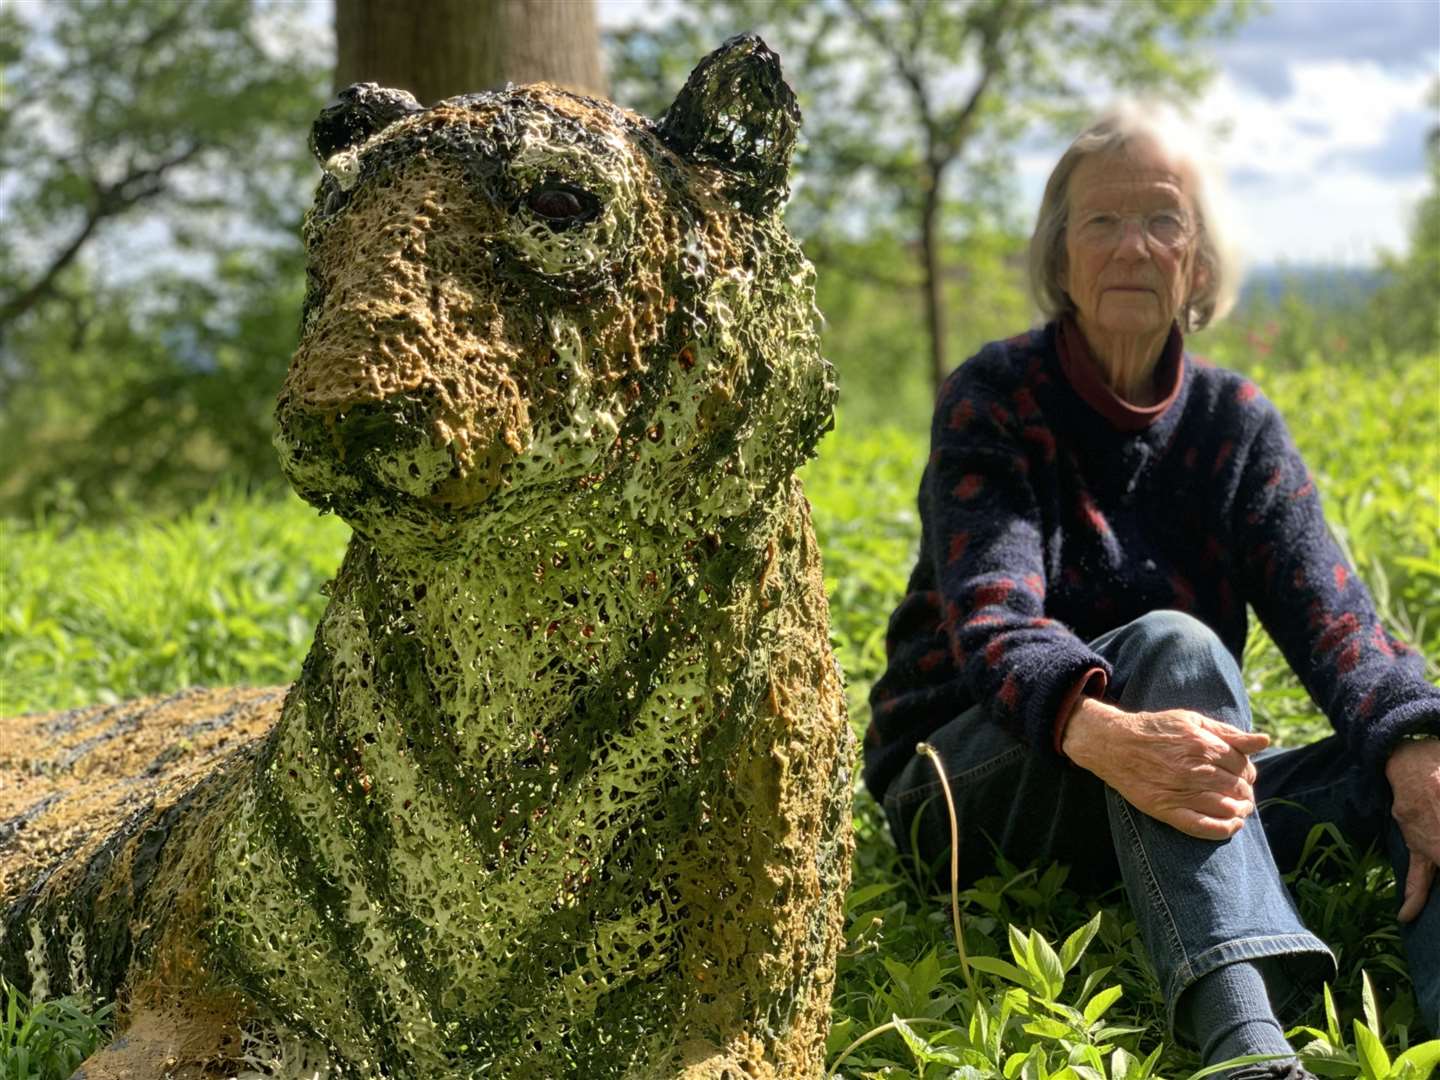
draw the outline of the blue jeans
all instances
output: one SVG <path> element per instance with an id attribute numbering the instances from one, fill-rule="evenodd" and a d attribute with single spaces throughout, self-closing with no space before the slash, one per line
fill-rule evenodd
<path id="1" fill-rule="evenodd" d="M 1167 1002 L 1172 1032 L 1179 998 L 1194 981 L 1229 962 L 1257 961 L 1280 1019 L 1288 1025 L 1319 993 L 1319 982 L 1335 975 L 1333 954 L 1302 923 L 1280 873 L 1294 869 L 1309 831 L 1317 822 L 1332 822 L 1358 849 L 1383 844 L 1403 884 L 1409 856 L 1389 811 L 1389 787 L 1350 763 L 1338 736 L 1296 749 L 1271 748 L 1255 756 L 1259 809 L 1233 838 L 1219 842 L 1193 838 L 1138 811 L 1092 774 L 1070 763 L 1037 754 L 988 718 L 978 705 L 934 732 L 928 740 L 940 752 L 957 806 L 962 886 L 992 872 L 997 851 L 1013 864 L 1058 861 L 1071 865 L 1070 883 L 1085 893 L 1100 892 L 1122 881 Z M 1114 667 L 1109 698 L 1132 712 L 1185 707 L 1248 731 L 1252 720 L 1239 667 L 1214 633 L 1200 621 L 1178 612 L 1155 611 L 1090 643 Z M 893 781 L 883 800 L 891 832 L 903 854 L 911 854 L 912 833 L 920 861 L 931 866 L 950 848 L 949 818 L 932 763 L 917 755 Z M 1440 891 L 1438 882 L 1420 918 L 1401 929 L 1420 1016 L 1435 1034 L 1440 1030 Z"/>

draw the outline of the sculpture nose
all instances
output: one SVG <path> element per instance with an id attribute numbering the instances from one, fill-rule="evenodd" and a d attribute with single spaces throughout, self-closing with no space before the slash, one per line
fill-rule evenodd
<path id="1" fill-rule="evenodd" d="M 278 428 L 277 442 L 285 471 L 304 499 L 330 507 L 348 480 L 421 499 L 440 508 L 461 509 L 485 500 L 502 482 L 502 470 L 517 452 L 502 441 L 466 449 L 435 426 L 441 403 L 436 396 L 420 389 L 380 401 L 360 403 L 342 410 L 317 410 L 283 399 L 277 412 Z"/>

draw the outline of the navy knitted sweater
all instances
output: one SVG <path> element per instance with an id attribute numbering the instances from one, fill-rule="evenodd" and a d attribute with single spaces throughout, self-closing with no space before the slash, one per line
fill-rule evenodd
<path id="1" fill-rule="evenodd" d="M 1164 400 L 1151 409 L 1128 408 L 1084 368 L 1094 364 L 1073 322 L 1065 321 L 986 347 L 952 374 L 941 388 L 933 421 L 931 454 L 920 485 L 921 548 L 904 597 L 888 623 L 886 672 L 871 691 L 872 721 L 865 743 L 865 781 L 877 799 L 914 752 L 916 743 L 976 702 L 986 702 L 990 716 L 1045 754 L 1057 755 L 1057 724 L 1081 691 L 1094 692 L 1110 677 L 1110 666 L 1085 643 L 1148 612 L 1168 608 L 1188 612 L 1211 627 L 1239 661 L 1247 635 L 1248 603 L 1358 761 L 1377 770 L 1404 733 L 1440 730 L 1440 691 L 1424 682 L 1421 658 L 1382 627 L 1368 592 L 1328 534 L 1315 486 L 1277 411 L 1251 381 L 1183 354 L 1179 332 L 1173 330 L 1155 377 Z"/>

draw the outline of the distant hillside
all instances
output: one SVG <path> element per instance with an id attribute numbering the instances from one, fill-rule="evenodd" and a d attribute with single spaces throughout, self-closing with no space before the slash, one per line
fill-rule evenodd
<path id="1" fill-rule="evenodd" d="M 1386 275 L 1380 268 L 1344 267 L 1329 265 L 1272 265 L 1252 267 L 1247 273 L 1238 306 L 1241 311 L 1252 303 L 1277 300 L 1288 292 L 1298 292 L 1301 299 L 1313 305 L 1330 307 L 1347 305 L 1365 301 L 1383 282 Z"/>

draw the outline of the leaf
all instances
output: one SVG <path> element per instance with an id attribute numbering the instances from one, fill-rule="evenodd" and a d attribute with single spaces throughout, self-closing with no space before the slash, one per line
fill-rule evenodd
<path id="1" fill-rule="evenodd" d="M 1248 1064 L 1281 1060 L 1291 1056 L 1283 1054 L 1254 1054 L 1238 1056 L 1204 1067 L 1189 1074 L 1186 1080 L 1201 1080 L 1205 1077 L 1230 1071 L 1239 1066 Z"/>
<path id="2" fill-rule="evenodd" d="M 1102 914 L 1098 912 L 1083 926 L 1072 933 L 1065 941 L 1060 952 L 1061 965 L 1067 974 L 1082 956 L 1098 932 L 1102 919 Z"/>
<path id="3" fill-rule="evenodd" d="M 1368 972 L 1362 971 L 1362 1004 L 1366 1024 L 1373 1034 L 1384 1030 L 1380 1021 L 1380 1012 L 1373 985 Z"/>
<path id="4" fill-rule="evenodd" d="M 1326 1034 L 1331 1047 L 1342 1047 L 1344 1043 L 1340 1028 L 1339 1020 L 1330 986 L 1327 981 L 1323 986 L 1323 992 L 1326 1026 Z"/>
<path id="5" fill-rule="evenodd" d="M 1035 988 L 1036 981 L 1031 975 L 1012 964 L 994 957 L 982 956 L 971 956 L 968 960 L 974 969 L 1002 978 L 1028 989 Z"/>
<path id="6" fill-rule="evenodd" d="M 1078 1044 L 1071 1044 L 1070 1060 L 1072 1065 L 1084 1065 L 1096 1072 L 1099 1076 L 1103 1080 L 1106 1074 L 1101 1048 L 1094 1045 Z"/>
<path id="7" fill-rule="evenodd" d="M 1329 1057 L 1308 1057 L 1303 1060 L 1306 1068 L 1319 1077 L 1336 1078 L 1336 1080 L 1353 1080 L 1359 1075 L 1360 1069 L 1358 1062 L 1348 1055 Z"/>
<path id="8" fill-rule="evenodd" d="M 1117 984 L 1097 993 L 1084 1007 L 1083 1014 L 1087 1023 L 1092 1024 L 1102 1017 L 1111 1005 L 1123 995 L 1123 987 Z"/>
<path id="9" fill-rule="evenodd" d="M 1354 1023 L 1356 1048 L 1362 1073 L 1366 1080 L 1386 1080 L 1391 1070 L 1389 1058 L 1378 1036 L 1367 1026 L 1356 1019 Z"/>
<path id="10" fill-rule="evenodd" d="M 1015 963 L 1024 970 L 1036 973 L 1033 964 L 1030 943 L 1023 931 L 1012 924 L 1007 927 L 1009 944 Z"/>
<path id="11" fill-rule="evenodd" d="M 929 1046 L 908 1024 L 897 1015 L 892 1015 L 892 1024 L 914 1056 L 919 1064 L 923 1064 L 928 1058 Z"/>
<path id="12" fill-rule="evenodd" d="M 1440 1063 L 1440 1039 L 1431 1039 L 1408 1049 L 1397 1057 L 1394 1063 L 1396 1071 L 1408 1065 L 1415 1069 L 1414 1080 L 1426 1080 Z"/>
<path id="13" fill-rule="evenodd" d="M 1077 1031 L 1083 1030 L 1085 1023 L 1083 1015 L 1080 1010 L 1062 1002 L 1048 999 L 1040 999 L 1039 1004 L 1069 1024 Z"/>
<path id="14" fill-rule="evenodd" d="M 1030 936 L 1030 948 L 1036 971 L 1044 982 L 1047 997 L 1054 999 L 1059 997 L 1065 980 L 1065 970 L 1058 955 L 1050 944 L 1038 931 L 1032 930 Z"/>
<path id="15" fill-rule="evenodd" d="M 1107 1025 L 1093 1032 L 1091 1036 L 1094 1040 L 1101 1042 L 1107 1041 L 1120 1036 L 1139 1033 L 1146 1029 L 1140 1027 L 1119 1025 Z"/>
<path id="16" fill-rule="evenodd" d="M 1092 971 L 1087 975 L 1077 996 L 1077 1000 L 1083 1001 L 1088 999 L 1095 989 L 1110 973 L 1112 969 L 1110 966 L 1103 966 Z"/>
<path id="17" fill-rule="evenodd" d="M 1067 1025 L 1060 1021 L 1042 1017 L 1031 1021 L 1024 1026 L 1023 1031 L 1046 1038 L 1060 1039 L 1075 1035 L 1073 1030 Z"/>
<path id="18" fill-rule="evenodd" d="M 846 897 L 845 904 L 847 912 L 853 913 L 872 900 L 897 888 L 899 883 L 895 881 L 873 883 L 855 890 Z"/>

